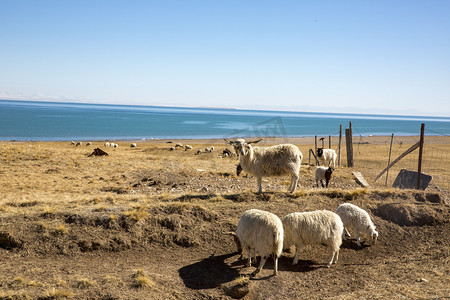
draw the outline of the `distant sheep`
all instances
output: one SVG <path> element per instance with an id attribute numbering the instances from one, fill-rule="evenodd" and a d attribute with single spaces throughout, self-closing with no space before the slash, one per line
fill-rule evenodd
<path id="1" fill-rule="evenodd" d="M 105 142 L 104 145 L 106 147 L 110 147 L 110 143 L 109 142 Z"/>
<path id="2" fill-rule="evenodd" d="M 87 146 L 89 146 L 93 144 L 91 142 L 87 142 L 86 145 Z"/>
<path id="3" fill-rule="evenodd" d="M 339 216 L 331 211 L 323 210 L 316 210 L 318 211 L 306 212 L 297 212 L 286 215 L 282 220 L 285 232 L 284 245 L 284 249 L 288 249 L 294 244 L 296 248 L 295 256 L 292 264 L 297 264 L 299 259 L 299 252 L 301 248 L 307 245 L 319 245 L 324 244 L 330 248 L 330 258 L 327 267 L 330 267 L 333 262 L 337 263 L 338 260 L 339 250 L 342 243 L 342 237 L 344 226 Z"/>
<path id="4" fill-rule="evenodd" d="M 194 148 L 190 145 L 185 145 L 184 147 L 185 151 L 191 150 Z"/>
<path id="5" fill-rule="evenodd" d="M 325 179 L 326 183 L 326 187 L 328 187 L 329 182 L 331 178 L 332 172 L 333 174 L 333 169 L 332 167 L 328 167 L 318 166 L 315 171 L 315 176 L 316 186 L 319 187 L 319 180 L 323 188 L 324 186 L 323 180 L 324 181 Z"/>
<path id="6" fill-rule="evenodd" d="M 133 143 L 129 146 L 132 148 L 136 148 L 137 146 L 137 144 L 135 143 Z"/>
<path id="7" fill-rule="evenodd" d="M 82 146 L 82 142 L 76 142 L 76 146 Z"/>
<path id="8" fill-rule="evenodd" d="M 231 158 L 232 154 L 231 150 L 230 150 L 226 148 L 226 150 L 225 148 L 222 152 L 222 156 L 224 157 L 228 157 L 230 156 Z"/>
<path id="9" fill-rule="evenodd" d="M 256 209 L 252 209 L 244 212 L 244 213 L 240 219 L 234 236 L 238 251 L 242 254 L 244 247 L 248 248 L 248 261 L 247 265 L 251 266 L 251 251 L 256 252 L 261 256 L 261 260 L 259 266 L 251 275 L 254 276 L 261 271 L 267 259 L 272 254 L 274 258 L 274 275 L 278 275 L 278 258 L 281 256 L 283 244 L 283 226 L 281 220 L 275 215 L 266 211 Z"/>
<path id="10" fill-rule="evenodd" d="M 289 190 L 292 194 L 295 190 L 299 177 L 299 172 L 303 156 L 300 150 L 295 145 L 289 144 L 283 144 L 270 147 L 254 147 L 250 144 L 259 142 L 261 140 L 247 142 L 243 139 L 239 139 L 235 141 L 230 141 L 224 140 L 234 147 L 235 151 L 239 156 L 239 164 L 244 171 L 257 177 L 258 187 L 259 194 L 262 192 L 262 177 L 289 175 L 291 179 Z"/>
<path id="11" fill-rule="evenodd" d="M 181 143 L 177 143 L 175 146 L 175 148 L 183 148 L 183 145 Z"/>
<path id="12" fill-rule="evenodd" d="M 360 232 L 374 239 L 374 242 L 376 242 L 378 237 L 378 233 L 368 213 L 364 210 L 357 206 L 350 203 L 344 203 L 337 208 L 336 212 L 341 218 L 345 228 L 345 234 L 343 234 L 343 239 L 346 240 L 346 235 L 351 236 L 346 229 L 350 229 L 356 232 L 357 245 L 361 248 L 360 237 Z"/>
<path id="13" fill-rule="evenodd" d="M 113 146 L 114 148 L 118 148 L 119 146 L 119 145 L 114 143 Z"/>
<path id="14" fill-rule="evenodd" d="M 207 148 L 209 147 L 205 148 L 205 153 L 211 153 L 212 152 L 211 148 Z"/>
<path id="15" fill-rule="evenodd" d="M 202 153 L 202 150 L 200 149 L 198 149 L 196 153 L 196 155 L 198 155 Z"/>
<path id="16" fill-rule="evenodd" d="M 317 155 L 319 160 L 323 162 L 324 166 L 332 166 L 334 170 L 335 166 L 335 163 L 337 155 L 335 151 L 336 150 L 330 149 L 317 148 Z"/>
<path id="17" fill-rule="evenodd" d="M 75 141 L 71 141 L 71 145 L 76 145 Z"/>

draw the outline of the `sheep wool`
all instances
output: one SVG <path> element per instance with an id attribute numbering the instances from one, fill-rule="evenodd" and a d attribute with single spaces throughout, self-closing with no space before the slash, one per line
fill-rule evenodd
<path id="1" fill-rule="evenodd" d="M 327 267 L 330 267 L 333 262 L 337 263 L 338 260 L 339 250 L 342 243 L 342 237 L 344 226 L 339 216 L 331 211 L 323 210 L 316 210 L 318 211 L 306 212 L 297 212 L 286 215 L 282 220 L 283 225 L 285 232 L 284 245 L 284 249 L 290 248 L 293 244 L 295 246 L 296 250 L 293 264 L 298 264 L 299 252 L 301 248 L 307 245 L 316 245 L 325 244 L 330 250 L 330 258 Z"/>
<path id="2" fill-rule="evenodd" d="M 281 256 L 283 244 L 283 239 L 284 235 L 282 222 L 279 217 L 269 212 L 256 209 L 252 209 L 244 212 L 239 221 L 236 231 L 234 235 L 238 251 L 242 253 L 243 248 L 248 248 L 248 265 L 251 265 L 251 251 L 253 251 L 255 257 L 257 251 L 262 258 L 258 267 L 252 274 L 253 277 L 262 269 L 267 259 L 272 254 L 274 258 L 274 274 L 278 275 L 278 258 Z"/>
<path id="3" fill-rule="evenodd" d="M 376 242 L 378 237 L 378 232 L 377 232 L 374 224 L 371 219 L 369 215 L 366 211 L 355 205 L 350 203 L 344 203 L 337 208 L 336 212 L 341 218 L 345 228 L 345 231 L 343 237 L 344 241 L 346 239 L 346 235 L 350 236 L 347 229 L 350 229 L 356 233 L 357 244 L 360 248 L 361 245 L 360 238 L 360 233 L 368 236 L 374 239 L 374 242 Z"/>

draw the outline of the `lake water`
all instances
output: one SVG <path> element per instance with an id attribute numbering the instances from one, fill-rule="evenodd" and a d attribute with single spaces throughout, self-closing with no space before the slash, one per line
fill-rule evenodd
<path id="1" fill-rule="evenodd" d="M 195 108 L 90 104 L 0 100 L 0 140 L 15 140 L 19 141 L 36 140 L 45 141 L 64 140 L 108 140 L 125 139 L 129 140 L 152 139 L 184 139 L 199 138 L 204 139 L 253 136 L 268 136 L 291 137 L 339 135 L 339 126 L 343 125 L 343 135 L 351 120 L 354 136 L 383 135 L 419 135 L 421 123 L 425 123 L 426 135 L 450 135 L 450 117 L 434 117 L 352 114 L 296 112 Z"/>

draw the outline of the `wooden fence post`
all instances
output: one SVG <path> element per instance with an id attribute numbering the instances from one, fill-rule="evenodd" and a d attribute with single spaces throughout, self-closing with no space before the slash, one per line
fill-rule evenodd
<path id="1" fill-rule="evenodd" d="M 340 168 L 341 164 L 341 148 L 342 132 L 342 124 L 340 124 L 339 134 L 339 138 L 338 155 L 338 165 Z"/>
<path id="2" fill-rule="evenodd" d="M 393 141 L 394 133 L 392 133 L 390 147 L 388 162 L 388 166 L 390 165 L 391 153 Z M 388 177 L 389 173 L 389 169 L 388 168 L 386 175 L 385 187 L 386 186 L 387 186 Z"/>
<path id="3" fill-rule="evenodd" d="M 317 154 L 317 135 L 315 135 L 315 145 L 314 152 L 316 156 Z"/>
<path id="4" fill-rule="evenodd" d="M 331 149 L 331 135 L 329 135 L 329 149 Z"/>
<path id="5" fill-rule="evenodd" d="M 347 157 L 347 167 L 352 167 L 354 166 L 353 155 L 353 150 L 352 133 L 351 122 L 349 122 L 349 129 L 346 129 L 345 131 L 346 139 Z"/>
<path id="6" fill-rule="evenodd" d="M 423 151 L 424 143 L 424 130 L 425 124 L 423 123 L 422 122 L 421 127 L 420 139 L 419 152 L 418 169 L 417 184 L 417 188 L 419 191 L 421 182 L 422 166 Z"/>

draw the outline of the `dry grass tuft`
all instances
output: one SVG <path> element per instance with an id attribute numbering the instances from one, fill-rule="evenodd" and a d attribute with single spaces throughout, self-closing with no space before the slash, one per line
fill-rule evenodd
<path id="1" fill-rule="evenodd" d="M 154 288 L 156 285 L 156 283 L 149 278 L 148 277 L 146 273 L 142 269 L 138 269 L 132 276 L 133 280 L 132 286 L 136 288 L 144 288 L 149 287 Z"/>
<path id="2" fill-rule="evenodd" d="M 95 282 L 85 278 L 80 278 L 82 279 L 78 279 L 75 285 L 77 288 L 84 289 L 94 286 Z"/>
<path id="3" fill-rule="evenodd" d="M 44 300 L 63 299 L 71 298 L 75 295 L 73 293 L 67 290 L 63 289 L 54 289 L 54 288 L 46 292 L 45 296 L 41 297 L 38 298 Z"/>

